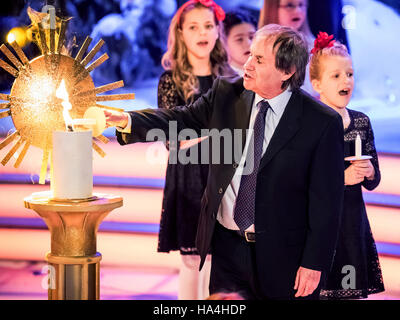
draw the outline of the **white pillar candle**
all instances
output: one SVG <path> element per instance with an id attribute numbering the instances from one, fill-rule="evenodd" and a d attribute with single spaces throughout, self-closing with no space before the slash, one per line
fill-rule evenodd
<path id="1" fill-rule="evenodd" d="M 56 131 L 53 134 L 52 168 L 51 187 L 54 199 L 80 199 L 91 198 L 93 189 L 92 148 L 92 131 L 86 131 L 72 132 Z"/>
<path id="2" fill-rule="evenodd" d="M 358 159 L 359 158 L 362 156 L 362 142 L 359 134 L 358 133 L 355 141 L 355 155 Z"/>

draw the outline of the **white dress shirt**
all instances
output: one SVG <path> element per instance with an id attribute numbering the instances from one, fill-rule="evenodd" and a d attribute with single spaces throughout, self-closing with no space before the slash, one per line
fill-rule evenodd
<path id="1" fill-rule="evenodd" d="M 287 89 L 277 96 L 271 99 L 264 99 L 256 93 L 254 100 L 250 116 L 249 129 L 246 139 L 245 147 L 238 167 L 232 180 L 225 192 L 218 210 L 217 217 L 218 222 L 228 229 L 235 230 L 239 230 L 239 228 L 233 219 L 234 207 L 239 188 L 245 161 L 251 137 L 256 116 L 259 111 L 257 105 L 258 102 L 262 100 L 266 100 L 271 107 L 267 110 L 265 122 L 265 126 L 263 146 L 262 154 L 264 155 L 269 143 L 286 107 L 292 93 L 289 89 Z M 246 231 L 255 232 L 253 223 Z"/>

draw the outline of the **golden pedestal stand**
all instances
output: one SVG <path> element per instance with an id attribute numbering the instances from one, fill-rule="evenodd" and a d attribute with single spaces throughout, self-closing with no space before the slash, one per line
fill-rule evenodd
<path id="1" fill-rule="evenodd" d="M 96 245 L 97 230 L 104 217 L 114 209 L 122 206 L 123 201 L 121 197 L 102 194 L 96 194 L 92 198 L 81 201 L 68 200 L 62 201 L 50 199 L 48 192 L 38 195 L 34 194 L 24 199 L 25 207 L 33 210 L 43 218 L 49 229 L 51 236 L 51 252 L 45 255 L 49 265 L 50 281 L 48 292 L 48 300 L 98 300 L 100 296 L 100 266 L 101 254 L 97 252 Z"/>

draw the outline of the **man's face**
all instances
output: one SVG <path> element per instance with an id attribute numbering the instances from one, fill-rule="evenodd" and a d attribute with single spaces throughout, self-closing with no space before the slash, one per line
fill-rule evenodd
<path id="1" fill-rule="evenodd" d="M 276 38 L 271 38 L 267 40 L 264 36 L 259 36 L 254 39 L 250 49 L 250 55 L 244 66 L 244 86 L 247 90 L 251 90 L 258 94 L 264 98 L 273 98 L 282 92 L 281 86 L 283 82 L 290 78 L 294 72 L 287 74 L 283 71 L 279 70 L 275 67 L 275 54 L 278 48 L 277 46 L 273 52 L 273 44 Z"/>

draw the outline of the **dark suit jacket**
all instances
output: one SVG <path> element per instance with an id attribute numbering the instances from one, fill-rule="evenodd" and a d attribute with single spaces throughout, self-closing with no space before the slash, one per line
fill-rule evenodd
<path id="1" fill-rule="evenodd" d="M 325 271 L 330 268 L 333 257 L 339 225 L 343 198 L 344 183 L 343 128 L 341 117 L 335 111 L 312 98 L 302 90 L 294 90 L 260 164 L 257 181 L 255 222 L 256 236 L 256 261 L 261 288 L 267 297 L 284 297 L 292 295 L 297 269 L 301 266 L 311 269 Z M 219 78 L 215 81 L 212 89 L 191 105 L 167 110 L 153 109 L 131 112 L 132 126 L 132 134 L 123 134 L 117 133 L 118 141 L 122 144 L 146 141 L 146 135 L 149 129 L 156 128 L 163 129 L 168 139 L 168 121 L 177 120 L 178 129 L 191 128 L 199 132 L 201 128 L 216 129 L 240 129 L 244 132 L 248 128 L 251 109 L 255 93 L 244 89 L 242 79 Z M 196 242 L 203 264 L 210 247 L 218 209 L 225 191 L 233 178 L 237 163 L 211 164 L 206 189 L 203 197 Z M 221 155 L 224 147 L 221 143 Z"/>

